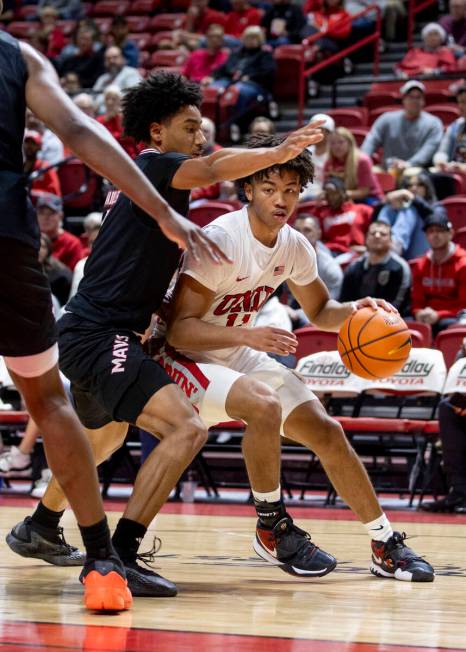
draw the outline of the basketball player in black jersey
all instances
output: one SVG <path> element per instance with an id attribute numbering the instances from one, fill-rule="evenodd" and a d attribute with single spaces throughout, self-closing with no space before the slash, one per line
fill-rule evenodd
<path id="1" fill-rule="evenodd" d="M 106 176 L 144 209 L 145 218 L 173 250 L 178 250 L 178 245 L 198 252 L 204 248 L 218 263 L 225 259 L 216 245 L 210 243 L 200 230 L 170 208 L 146 177 L 130 160 L 105 129 L 79 111 L 61 89 L 52 65 L 27 44 L 20 43 L 4 32 L 0 32 L 0 254 L 1 266 L 0 305 L 0 351 L 32 417 L 43 435 L 49 464 L 66 494 L 76 515 L 87 552 L 87 561 L 81 577 L 85 587 L 84 604 L 91 609 L 119 610 L 131 606 L 131 595 L 126 585 L 125 571 L 113 548 L 100 497 L 95 466 L 87 439 L 65 395 L 58 373 L 58 352 L 49 286 L 38 263 L 39 235 L 36 216 L 27 194 L 26 180 L 23 172 L 22 149 L 26 106 L 42 120 L 85 162 L 101 174 Z M 56 528 L 58 519 L 44 508 L 41 522 L 33 529 L 26 524 L 17 531 L 19 540 L 27 540 L 32 547 L 53 546 L 53 553 L 66 556 L 69 564 L 83 563 L 79 553 L 65 543 Z M 56 532 L 50 543 L 41 536 L 52 530 Z"/>
<path id="2" fill-rule="evenodd" d="M 207 431 L 185 395 L 158 364 L 143 352 L 141 336 L 149 326 L 152 314 L 159 309 L 180 258 L 180 251 L 161 231 L 145 212 L 134 205 L 126 195 L 115 193 L 90 256 L 77 294 L 66 306 L 67 313 L 59 322 L 60 367 L 70 381 L 78 415 L 88 432 L 98 464 L 122 444 L 129 424 L 134 424 L 159 437 L 161 441 L 151 456 L 151 471 L 144 464 L 137 476 L 132 496 L 113 536 L 113 544 L 123 561 L 132 595 L 167 596 L 176 595 L 176 586 L 154 572 L 138 565 L 138 548 L 154 514 L 159 511 L 184 470 L 206 441 Z M 148 78 L 127 92 L 123 106 L 123 117 L 126 134 L 147 144 L 135 162 L 170 205 L 183 215 L 188 211 L 190 189 L 242 177 L 265 167 L 286 162 L 323 137 L 320 130 L 309 125 L 291 134 L 279 146 L 252 150 L 224 149 L 205 157 L 200 156 L 205 139 L 201 129 L 200 86 L 176 74 L 162 72 Z M 53 480 L 27 527 L 46 526 L 44 514 L 57 523 L 66 504 L 59 486 Z M 31 556 L 32 547 L 18 535 L 25 526 L 23 521 L 6 537 L 10 548 L 25 556 Z M 62 563 L 47 550 L 33 551 L 33 555 L 52 563 Z M 51 547 L 57 530 L 51 529 L 48 536 Z"/>

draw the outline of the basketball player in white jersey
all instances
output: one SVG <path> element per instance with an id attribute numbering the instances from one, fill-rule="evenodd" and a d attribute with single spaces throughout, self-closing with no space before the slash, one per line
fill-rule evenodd
<path id="1" fill-rule="evenodd" d="M 296 374 L 269 357 L 267 351 L 284 355 L 296 351 L 295 335 L 275 328 L 253 328 L 258 309 L 284 280 L 312 323 L 323 330 L 338 331 L 344 320 L 357 309 L 367 306 L 395 311 L 386 301 L 369 298 L 343 304 L 330 299 L 326 288 L 318 276 L 314 250 L 305 238 L 286 224 L 296 207 L 301 189 L 308 182 L 312 165 L 307 151 L 287 163 L 258 172 L 240 182 L 249 203 L 243 210 L 221 216 L 204 229 L 234 262 L 232 266 L 215 267 L 206 257 L 199 265 L 187 256 L 175 291 L 171 321 L 167 335 L 168 345 L 160 351 L 159 360 L 180 385 L 191 387 L 190 396 L 207 426 L 237 418 L 247 423 L 243 449 L 258 516 L 254 550 L 264 559 L 295 575 L 322 575 L 335 568 L 336 560 L 313 545 L 306 534 L 294 525 L 282 502 L 279 481 L 279 432 L 310 449 L 318 456 L 335 489 L 363 523 L 372 543 L 372 571 L 375 575 L 407 581 L 429 582 L 434 580 L 433 568 L 403 543 L 405 536 L 393 530 L 377 499 L 364 467 L 347 440 L 341 426 L 326 413 L 322 405 Z M 251 146 L 275 146 L 277 136 L 257 136 Z"/>

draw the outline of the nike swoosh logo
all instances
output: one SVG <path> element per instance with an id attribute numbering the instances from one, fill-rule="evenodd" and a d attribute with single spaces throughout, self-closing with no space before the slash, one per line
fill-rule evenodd
<path id="1" fill-rule="evenodd" d="M 380 525 L 382 526 L 379 526 L 375 528 L 371 528 L 371 530 L 376 531 L 383 529 L 384 526 Z"/>
<path id="2" fill-rule="evenodd" d="M 243 277 L 238 277 L 236 278 L 236 282 L 239 282 L 248 278 L 248 275 Z"/>

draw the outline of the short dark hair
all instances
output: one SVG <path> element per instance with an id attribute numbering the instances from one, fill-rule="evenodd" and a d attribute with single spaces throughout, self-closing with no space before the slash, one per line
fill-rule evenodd
<path id="1" fill-rule="evenodd" d="M 392 230 L 390 224 L 384 221 L 376 219 L 370 223 L 367 229 L 366 235 L 367 235 L 371 226 L 375 225 L 382 226 L 386 227 L 389 231 L 391 237 L 391 234 Z"/>
<path id="2" fill-rule="evenodd" d="M 199 108 L 202 100 L 202 96 L 199 84 L 186 79 L 182 75 L 165 71 L 161 71 L 153 74 L 126 92 L 122 101 L 123 111 L 123 123 L 125 134 L 139 142 L 150 142 L 150 125 L 154 122 L 161 123 L 170 119 L 181 109 L 193 105 Z"/>
<path id="3" fill-rule="evenodd" d="M 246 183 L 252 183 L 253 180 L 262 180 L 268 177 L 271 172 L 294 171 L 298 173 L 301 189 L 303 189 L 309 182 L 313 181 L 314 169 L 310 152 L 305 148 L 299 155 L 283 164 L 276 164 L 258 171 L 251 175 L 237 180 L 237 185 L 241 191 L 244 191 L 244 187 Z M 281 144 L 287 137 L 274 134 L 259 133 L 250 136 L 247 140 L 247 148 L 271 147 L 275 147 Z"/>

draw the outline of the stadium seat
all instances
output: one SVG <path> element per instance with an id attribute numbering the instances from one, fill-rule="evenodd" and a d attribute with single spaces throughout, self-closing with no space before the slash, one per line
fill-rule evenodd
<path id="1" fill-rule="evenodd" d="M 133 0 L 130 7 L 132 14 L 137 15 L 141 15 L 145 16 L 149 15 L 155 11 L 158 4 L 158 0 Z"/>
<path id="2" fill-rule="evenodd" d="M 202 227 L 208 224 L 219 216 L 232 211 L 232 207 L 230 203 L 211 200 L 213 201 L 207 201 L 203 204 L 190 209 L 188 216 L 190 220 L 199 226 Z"/>
<path id="3" fill-rule="evenodd" d="M 304 49 L 302 45 L 282 45 L 274 49 L 274 58 L 277 66 L 276 71 L 274 89 L 274 94 L 275 98 L 280 100 L 289 99 L 296 99 L 298 96 L 299 83 L 301 72 L 302 61 L 304 54 Z"/>
<path id="4" fill-rule="evenodd" d="M 432 346 L 432 329 L 431 325 L 411 319 L 404 319 L 408 327 L 418 332 L 422 335 L 423 341 L 422 346 L 427 348 Z"/>
<path id="5" fill-rule="evenodd" d="M 378 172 L 374 172 L 374 173 L 384 193 L 389 192 L 396 189 L 396 180 L 393 175 L 388 172 Z"/>
<path id="6" fill-rule="evenodd" d="M 370 111 L 377 108 L 382 107 L 389 105 L 393 105 L 401 102 L 401 98 L 398 92 L 378 91 L 370 91 L 364 98 L 364 104 L 366 108 Z"/>
<path id="7" fill-rule="evenodd" d="M 160 41 L 167 39 L 168 40 L 173 40 L 173 35 L 172 31 L 166 30 L 161 31 L 157 32 L 151 34 L 151 37 L 147 47 L 148 51 L 154 51 L 158 49 Z"/>
<path id="8" fill-rule="evenodd" d="M 455 231 L 453 239 L 455 243 L 456 243 L 462 247 L 462 248 L 466 249 L 466 227 L 461 227 L 461 228 L 456 231 Z"/>
<path id="9" fill-rule="evenodd" d="M 162 13 L 155 16 L 150 20 L 150 24 L 149 28 L 151 32 L 155 32 L 165 30 L 173 30 L 183 28 L 185 23 L 186 15 L 183 13 Z"/>
<path id="10" fill-rule="evenodd" d="M 367 123 L 367 111 L 365 107 L 360 107 L 356 108 L 340 108 L 328 110 L 327 114 L 331 116 L 335 121 L 337 127 L 345 127 L 349 129 L 353 127 L 364 127 Z"/>
<path id="11" fill-rule="evenodd" d="M 426 105 L 438 104 L 442 104 L 450 102 L 454 100 L 454 95 L 447 89 L 443 90 L 439 89 L 440 90 L 427 90 L 425 98 Z"/>
<path id="12" fill-rule="evenodd" d="M 433 104 L 425 106 L 425 111 L 434 115 L 440 119 L 446 127 L 450 124 L 460 116 L 460 112 L 458 107 L 454 104 Z"/>
<path id="13" fill-rule="evenodd" d="M 99 17 L 122 15 L 127 11 L 130 5 L 130 2 L 123 0 L 99 0 L 94 4 L 92 12 L 92 16 Z"/>
<path id="14" fill-rule="evenodd" d="M 354 137 L 356 141 L 357 146 L 360 147 L 364 141 L 369 131 L 369 127 L 351 127 L 350 130 Z"/>
<path id="15" fill-rule="evenodd" d="M 60 20 L 56 22 L 58 26 L 62 30 L 63 34 L 67 37 L 71 36 L 76 26 L 76 21 L 72 20 Z"/>
<path id="16" fill-rule="evenodd" d="M 441 202 L 447 211 L 449 219 L 452 223 L 455 230 L 458 230 L 466 226 L 466 196 L 457 196 L 455 197 L 450 197 L 445 199 Z"/>
<path id="17" fill-rule="evenodd" d="M 441 351 L 444 357 L 446 366 L 450 368 L 454 362 L 457 354 L 461 347 L 463 339 L 466 337 L 466 326 L 462 327 L 452 327 L 440 332 L 435 339 L 435 347 Z"/>
<path id="18" fill-rule="evenodd" d="M 31 37 L 33 33 L 37 30 L 37 26 L 34 22 L 22 21 L 12 21 L 7 27 L 7 32 L 16 38 L 21 39 L 26 39 Z"/>
<path id="19" fill-rule="evenodd" d="M 369 125 L 372 126 L 376 119 L 385 113 L 400 110 L 400 105 L 396 105 L 392 104 L 393 105 L 387 105 L 383 107 L 379 107 L 370 111 L 369 113 L 368 122 Z"/>
<path id="20" fill-rule="evenodd" d="M 106 34 L 110 31 L 112 19 L 109 17 L 96 17 L 95 16 L 94 21 L 97 25 L 99 29 L 102 34 Z M 133 29 L 130 25 L 130 31 L 138 31 L 134 29 Z"/>
<path id="21" fill-rule="evenodd" d="M 21 20 L 25 20 L 35 18 L 39 19 L 39 12 L 37 4 L 32 4 L 30 5 L 24 5 L 19 8 L 16 13 L 17 18 Z"/>
<path id="22" fill-rule="evenodd" d="M 151 32 L 150 27 L 150 19 L 148 16 L 140 15 L 126 15 L 125 18 L 128 24 L 130 32 L 136 32 L 140 33 Z"/>
<path id="23" fill-rule="evenodd" d="M 336 350 L 337 344 L 337 333 L 322 331 L 312 326 L 307 326 L 295 330 L 294 333 L 298 340 L 297 350 L 295 354 L 297 359 L 298 360 L 313 353 Z"/>
<path id="24" fill-rule="evenodd" d="M 140 51 L 147 50 L 149 46 L 151 39 L 151 34 L 148 32 L 143 32 L 139 33 L 130 33 L 127 38 L 136 45 Z"/>
<path id="25" fill-rule="evenodd" d="M 58 168 L 58 174 L 62 191 L 65 209 L 72 209 L 75 211 L 89 211 L 93 209 L 98 185 L 97 176 L 78 159 L 70 159 Z"/>
<path id="26" fill-rule="evenodd" d="M 308 200 L 310 201 L 303 201 L 298 203 L 297 210 L 297 214 L 299 215 L 308 213 L 313 214 L 316 208 L 317 202 L 312 200 Z"/>
<path id="27" fill-rule="evenodd" d="M 202 115 L 209 118 L 217 125 L 218 119 L 218 103 L 219 97 L 221 93 L 219 89 L 212 87 L 202 87 L 202 100 L 201 111 Z"/>
<path id="28" fill-rule="evenodd" d="M 151 69 L 152 68 L 151 61 L 151 53 L 146 50 L 141 50 L 139 53 L 139 57 L 138 64 L 141 69 L 144 70 L 144 77 L 146 73 L 147 75 L 147 69 Z"/>
<path id="29" fill-rule="evenodd" d="M 153 52 L 150 59 L 150 63 L 151 67 L 179 67 L 183 65 L 186 60 L 187 56 L 186 52 L 183 50 L 162 50 Z"/>

